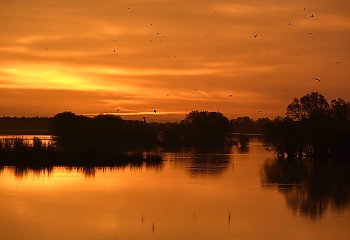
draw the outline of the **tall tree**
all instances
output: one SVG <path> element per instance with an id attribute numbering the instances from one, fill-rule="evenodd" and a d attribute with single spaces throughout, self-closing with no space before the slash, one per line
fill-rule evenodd
<path id="1" fill-rule="evenodd" d="M 329 105 L 327 101 L 323 95 L 317 92 L 313 92 L 304 96 L 299 99 L 295 98 L 292 103 L 288 105 L 286 116 L 294 120 L 301 120 L 308 119 L 312 118 L 316 116 L 327 114 L 327 113 L 329 109 Z"/>

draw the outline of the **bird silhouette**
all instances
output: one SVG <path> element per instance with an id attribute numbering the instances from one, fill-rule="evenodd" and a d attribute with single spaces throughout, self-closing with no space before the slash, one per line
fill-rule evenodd
<path id="1" fill-rule="evenodd" d="M 322 81 L 318 78 L 312 78 L 315 80 L 319 82 L 320 82 Z"/>
<path id="2" fill-rule="evenodd" d="M 254 34 L 255 39 L 258 35 L 256 34 Z"/>
<path id="3" fill-rule="evenodd" d="M 312 14 L 311 16 L 313 19 L 314 15 L 314 14 Z"/>
<path id="4" fill-rule="evenodd" d="M 157 112 L 156 108 L 155 110 L 153 110 L 154 113 L 158 113 Z"/>
<path id="5" fill-rule="evenodd" d="M 340 64 L 342 62 L 338 61 L 337 60 L 336 64 Z"/>
<path id="6" fill-rule="evenodd" d="M 232 94 L 227 95 L 230 97 L 232 97 Z"/>

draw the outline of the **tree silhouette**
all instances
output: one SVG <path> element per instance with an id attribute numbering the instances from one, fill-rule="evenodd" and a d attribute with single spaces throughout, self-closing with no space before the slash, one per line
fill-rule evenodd
<path id="1" fill-rule="evenodd" d="M 345 121 L 350 119 L 350 103 L 345 101 L 344 99 L 339 98 L 335 100 L 333 100 L 331 101 L 331 105 L 333 116 L 333 117 L 339 121 Z"/>
<path id="2" fill-rule="evenodd" d="M 329 109 L 329 105 L 327 101 L 323 95 L 317 92 L 313 92 L 304 96 L 299 99 L 295 98 L 292 103 L 287 106 L 287 111 L 286 116 L 294 120 L 301 120 L 308 119 L 314 117 L 316 117 L 321 114 L 326 114 Z"/>
<path id="3" fill-rule="evenodd" d="M 181 122 L 185 127 L 187 131 L 185 134 L 188 141 L 196 145 L 212 145 L 210 146 L 218 145 L 222 145 L 225 141 L 225 139 L 229 132 L 229 121 L 222 113 L 218 112 L 197 111 L 193 111 L 186 115 L 185 119 Z"/>
<path id="4" fill-rule="evenodd" d="M 50 132 L 54 135 L 62 137 L 68 137 L 79 136 L 83 135 L 87 133 L 87 129 L 88 122 L 91 120 L 87 117 L 83 116 L 79 116 L 71 112 L 63 112 L 55 115 L 51 123 L 50 130 Z"/>
<path id="5" fill-rule="evenodd" d="M 350 104 L 342 99 L 332 100 L 330 106 L 324 96 L 317 92 L 313 92 L 300 98 L 295 98 L 292 103 L 288 105 L 287 110 L 286 117 L 282 119 L 276 119 L 271 126 L 268 136 L 268 146 L 272 147 L 280 156 L 286 154 L 290 157 L 302 157 L 307 155 L 319 158 L 326 158 L 330 156 L 350 154 Z"/>

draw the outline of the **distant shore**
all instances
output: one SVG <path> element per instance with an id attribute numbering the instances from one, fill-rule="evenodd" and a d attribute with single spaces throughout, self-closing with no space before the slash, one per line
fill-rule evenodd
<path id="1" fill-rule="evenodd" d="M 0 130 L 0 135 L 50 135 L 50 133 L 48 129 L 32 130 L 14 129 L 10 129 L 12 130 Z"/>

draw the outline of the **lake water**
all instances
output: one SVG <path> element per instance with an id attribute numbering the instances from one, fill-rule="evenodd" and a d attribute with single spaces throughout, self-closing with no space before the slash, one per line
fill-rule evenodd
<path id="1" fill-rule="evenodd" d="M 346 174 L 340 180 L 320 179 L 312 175 L 294 173 L 292 169 L 306 167 L 297 163 L 286 163 L 273 160 L 273 153 L 266 151 L 260 141 L 252 141 L 248 149 L 233 148 L 220 151 L 187 151 L 172 153 L 164 153 L 165 160 L 161 165 L 107 169 L 67 169 L 63 167 L 37 171 L 4 167 L 0 173 L 0 239 L 172 239 L 251 239 L 318 239 L 350 239 L 350 215 L 349 200 L 350 184 Z"/>

